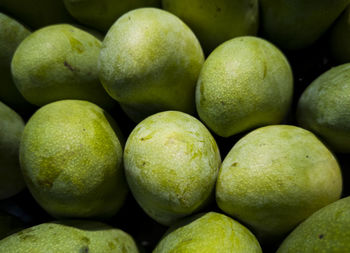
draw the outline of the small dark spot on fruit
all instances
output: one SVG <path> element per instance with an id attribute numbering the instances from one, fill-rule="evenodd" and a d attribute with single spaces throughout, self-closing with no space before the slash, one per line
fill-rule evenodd
<path id="1" fill-rule="evenodd" d="M 233 167 L 238 165 L 237 161 L 236 163 L 235 161 L 232 165 Z"/>
<path id="2" fill-rule="evenodd" d="M 66 61 L 64 61 L 64 66 L 68 68 L 70 71 L 74 72 L 74 68 Z"/>
<path id="3" fill-rule="evenodd" d="M 142 162 L 142 166 L 145 166 L 146 164 L 146 162 Z"/>
<path id="4" fill-rule="evenodd" d="M 89 244 L 90 243 L 90 239 L 84 236 L 85 237 L 81 237 L 81 239 L 85 244 Z"/>
<path id="5" fill-rule="evenodd" d="M 322 234 L 318 235 L 318 237 L 319 239 L 323 239 L 324 238 L 324 234 Z"/>
<path id="6" fill-rule="evenodd" d="M 36 236 L 28 234 L 24 234 L 26 235 L 21 235 L 20 238 L 22 240 L 32 240 L 33 241 L 37 239 Z"/>
<path id="7" fill-rule="evenodd" d="M 221 101 L 220 102 L 221 105 L 225 105 L 225 102 Z"/>
<path id="8" fill-rule="evenodd" d="M 108 242 L 108 245 L 111 250 L 115 249 L 116 247 L 114 243 L 112 242 Z"/>
<path id="9" fill-rule="evenodd" d="M 83 131 L 86 131 L 85 127 L 84 129 L 83 127 Z"/>
<path id="10" fill-rule="evenodd" d="M 79 253 L 88 253 L 89 251 L 89 250 L 88 246 L 84 246 L 81 248 L 80 249 Z"/>
<path id="11" fill-rule="evenodd" d="M 217 7 L 216 11 L 219 12 L 221 12 L 221 8 L 219 7 Z"/>
<path id="12" fill-rule="evenodd" d="M 308 154 L 307 156 L 306 154 L 306 158 L 309 158 Z"/>

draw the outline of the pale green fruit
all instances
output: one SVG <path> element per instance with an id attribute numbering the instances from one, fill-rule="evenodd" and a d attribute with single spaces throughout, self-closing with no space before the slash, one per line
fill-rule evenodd
<path id="1" fill-rule="evenodd" d="M 137 8 L 144 7 L 160 7 L 160 0 L 98 0 L 64 0 L 65 5 L 70 14 L 80 22 L 88 26 L 93 27 L 102 31 L 107 31 L 110 27 L 120 16 L 129 11 Z"/>
<path id="2" fill-rule="evenodd" d="M 339 199 L 342 191 L 342 178 L 339 166 L 335 158 L 322 142 L 310 132 L 299 127 L 284 125 L 275 125 L 257 129 L 248 134 L 236 143 L 224 160 L 219 173 L 216 188 L 216 197 L 218 205 L 224 212 L 240 220 L 249 226 L 257 236 L 263 240 L 269 241 L 278 240 L 302 221 L 319 209 Z"/>
<path id="3" fill-rule="evenodd" d="M 331 31 L 330 32 L 330 49 L 332 57 L 336 60 L 341 63 L 345 63 L 350 62 L 350 47 L 348 46 L 350 43 L 350 6 L 346 8 L 346 9 L 340 17 L 335 23 L 332 27 Z"/>
<path id="4" fill-rule="evenodd" d="M 0 210 L 0 240 L 24 228 L 24 226 L 23 222 L 22 222 L 14 216 L 11 215 Z"/>
<path id="5" fill-rule="evenodd" d="M 278 253 L 296 253 L 294 252 L 303 253 L 341 253 L 350 252 L 350 229 L 349 231 L 350 223 L 350 197 L 348 197 L 337 201 L 319 210 L 313 214 L 296 228 L 283 242 L 277 252 Z"/>
<path id="6" fill-rule="evenodd" d="M 262 253 L 259 243 L 253 234 L 246 228 L 234 220 L 222 214 L 210 212 L 192 218 L 188 221 L 182 222 L 185 223 L 177 226 L 179 227 L 170 228 L 171 232 L 164 237 L 158 244 L 153 253 L 169 253 L 173 252 L 180 253 L 192 253 L 196 252 L 205 253 L 224 253 L 228 252 L 241 253 Z"/>
<path id="7" fill-rule="evenodd" d="M 0 74 L 1 78 L 0 91 L 0 100 L 13 108 L 17 110 L 25 108 L 29 104 L 23 97 L 18 90 L 13 82 L 11 74 L 11 61 L 14 53 L 16 49 L 20 42 L 30 34 L 29 30 L 15 20 L 8 16 L 0 12 Z"/>
<path id="8" fill-rule="evenodd" d="M 0 241 L 0 252 L 13 253 L 76 253 L 138 253 L 137 247 L 132 237 L 123 231 L 99 222 L 70 220 L 72 221 L 62 221 L 45 223 L 23 230 Z"/>
<path id="9" fill-rule="evenodd" d="M 193 113 L 195 108 L 194 97 L 195 86 L 204 58 L 202 50 L 198 41 L 192 31 L 178 18 L 172 14 L 156 8 L 141 8 L 124 14 L 111 28 L 104 39 L 99 61 L 100 78 L 105 88 L 112 97 L 119 102 L 130 118 L 137 122 L 157 112 L 169 110 L 176 110 L 188 113 Z"/>
<path id="10" fill-rule="evenodd" d="M 122 145 L 116 123 L 107 113 L 97 106 L 87 101 L 69 100 L 63 100 L 46 105 L 39 109 L 29 120 L 24 130 L 20 148 L 20 161 L 23 174 L 28 187 L 33 196 L 42 207 L 50 214 L 55 217 L 82 218 L 94 217 L 99 218 L 111 217 L 117 212 L 123 203 L 127 192 L 127 187 L 124 177 L 122 163 Z"/>
<path id="11" fill-rule="evenodd" d="M 193 117 L 182 112 L 168 111 L 150 116 L 136 126 L 130 135 L 127 141 L 124 154 L 124 163 L 127 180 L 134 197 L 147 214 L 161 224 L 169 225 L 182 218 L 198 210 L 211 199 L 221 159 L 217 145 L 214 139 L 202 123 Z"/>
<path id="12" fill-rule="evenodd" d="M 287 60 L 283 54 L 274 46 L 270 43 L 259 38 L 246 36 L 233 39 L 226 42 L 215 49 L 205 62 L 201 71 L 196 88 L 196 104 L 198 113 L 202 121 L 217 134 L 221 136 L 226 137 L 257 127 L 270 124 L 277 124 L 281 122 L 288 112 L 291 103 L 293 90 L 293 78 L 291 69 Z"/>
<path id="13" fill-rule="evenodd" d="M 237 0 L 218 0 L 214 1 L 200 0 L 193 0 L 189 1 L 185 0 L 162 0 L 163 8 L 166 10 L 171 12 L 176 15 L 187 24 L 188 24 L 197 36 L 203 47 L 206 52 L 209 53 L 220 44 L 235 37 L 246 35 L 254 35 L 257 33 L 258 25 L 258 0 L 249 0 L 245 1 Z"/>
<path id="14" fill-rule="evenodd" d="M 311 45 L 327 30 L 350 2 L 349 0 L 306 0 L 260 0 L 261 20 L 260 25 L 261 27 L 262 35 L 270 41 L 283 48 L 293 50 L 301 49 Z"/>
<path id="15" fill-rule="evenodd" d="M 22 134 L 24 127 L 24 123 L 21 117 L 17 113 L 7 106 L 0 101 L 0 199 L 4 199 L 12 196 L 16 194 L 22 190 L 25 186 L 22 175 L 20 169 L 19 158 L 19 147 Z"/>
<path id="16" fill-rule="evenodd" d="M 113 99 L 109 97 L 100 82 L 98 76 L 97 62 L 101 48 L 101 42 L 94 36 L 82 30 L 70 25 L 63 24 L 49 26 L 38 30 L 27 37 L 18 47 L 13 57 L 11 66 L 13 78 L 17 87 L 26 100 L 35 105 L 41 106 L 54 101 L 65 99 L 75 99 L 88 100 L 106 108 L 110 107 L 113 103 Z"/>
<path id="17" fill-rule="evenodd" d="M 300 125 L 322 137 L 335 151 L 343 153 L 350 153 L 350 97 L 350 64 L 345 64 L 333 68 L 324 73 L 309 85 L 302 95 L 298 103 L 297 112 L 297 118 Z"/>
<path id="18" fill-rule="evenodd" d="M 0 0 L 0 8 L 6 12 L 12 15 L 17 19 L 23 22 L 31 27 L 35 29 L 49 25 L 54 24 L 63 23 L 73 21 L 69 14 L 65 8 L 62 0 Z"/>

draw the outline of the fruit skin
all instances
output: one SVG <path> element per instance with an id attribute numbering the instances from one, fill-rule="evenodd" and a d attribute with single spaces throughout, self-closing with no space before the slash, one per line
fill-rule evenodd
<path id="1" fill-rule="evenodd" d="M 311 45 L 327 30 L 350 2 L 349 0 L 340 0 L 336 1 L 332 0 L 311 0 L 307 1 L 301 0 L 260 0 L 261 20 L 260 24 L 262 36 L 284 49 L 295 50 L 301 49 Z"/>
<path id="2" fill-rule="evenodd" d="M 68 221 L 60 221 L 44 223 L 21 231 L 6 238 L 0 241 L 0 252 L 15 253 L 29 253 L 27 252 L 44 253 L 48 252 L 52 253 L 71 252 L 84 253 L 88 252 L 101 253 L 138 253 L 137 247 L 132 237 L 123 231 L 109 226 L 99 222 L 75 220 Z"/>
<path id="3" fill-rule="evenodd" d="M 109 29 L 116 20 L 125 13 L 129 11 L 137 8 L 150 6 L 156 7 L 160 7 L 160 0 L 121 0 L 117 1 L 113 0 L 64 0 L 64 4 L 71 15 L 80 22 L 84 24 L 105 32 Z"/>
<path id="4" fill-rule="evenodd" d="M 241 1 L 237 0 L 219 0 L 215 1 L 195 0 L 190 1 L 182 0 L 163 0 L 162 3 L 164 9 L 176 15 L 187 24 L 188 24 L 197 36 L 205 52 L 209 53 L 220 44 L 235 37 L 247 35 L 256 35 L 258 28 L 258 1 L 256 0 Z"/>
<path id="5" fill-rule="evenodd" d="M 18 20 L 30 26 L 31 28 L 36 29 L 50 25 L 55 24 L 61 23 L 72 22 L 73 20 L 65 8 L 62 0 L 14 0 L 0 0 L 0 8 L 6 12 L 12 15 Z"/>
<path id="6" fill-rule="evenodd" d="M 346 45 L 349 45 L 350 41 L 350 6 L 348 6 L 342 14 L 335 22 L 331 29 L 329 37 L 330 43 L 330 51 L 332 56 L 337 62 L 341 63 L 345 63 L 350 62 L 350 48 Z"/>
<path id="7" fill-rule="evenodd" d="M 176 110 L 188 113 L 193 113 L 195 108 L 194 97 L 195 86 L 204 58 L 199 42 L 193 33 L 182 21 L 172 14 L 156 8 L 141 8 L 127 13 L 120 17 L 108 32 L 104 40 L 99 60 L 100 79 L 107 92 L 116 100 L 121 103 L 124 110 L 130 118 L 137 122 L 157 112 L 169 110 Z"/>
<path id="8" fill-rule="evenodd" d="M 271 124 L 277 124 L 282 121 L 289 109 L 291 103 L 293 90 L 293 78 L 291 69 L 286 58 L 277 48 L 267 41 L 254 37 L 245 36 L 236 38 L 228 41 L 217 47 L 206 60 L 201 71 L 196 88 L 196 105 L 199 116 L 206 125 L 217 134 L 224 137 L 228 137 L 256 127 Z"/>
<path id="9" fill-rule="evenodd" d="M 87 101 L 69 100 L 63 100 L 46 105 L 39 109 L 29 120 L 24 130 L 20 148 L 20 161 L 23 174 L 27 185 L 34 198 L 52 216 L 60 218 L 107 218 L 113 216 L 119 209 L 123 203 L 127 192 L 127 188 L 123 173 L 122 160 L 122 142 L 119 136 L 116 123 L 107 113 L 97 106 Z"/>
<path id="10" fill-rule="evenodd" d="M 193 252 L 210 253 L 234 252 L 237 253 L 262 253 L 259 243 L 253 234 L 246 228 L 234 220 L 222 214 L 210 212 L 209 213 L 198 215 L 189 219 L 182 224 L 170 229 L 171 231 L 163 237 L 154 250 L 153 253 L 164 253 L 168 252 L 187 253 Z"/>
<path id="11" fill-rule="evenodd" d="M 226 213 L 248 225 L 260 240 L 274 241 L 279 239 L 314 212 L 323 207 L 339 199 L 342 191 L 342 175 L 338 164 L 335 158 L 322 142 L 310 132 L 299 127 L 284 125 L 274 125 L 260 128 L 251 132 L 238 141 L 225 158 L 219 172 L 216 188 L 216 198 L 218 206 Z"/>
<path id="12" fill-rule="evenodd" d="M 54 101 L 65 99 L 76 99 L 87 100 L 106 108 L 113 106 L 113 99 L 109 97 L 100 82 L 98 76 L 97 63 L 101 47 L 101 42 L 94 36 L 82 30 L 70 25 L 64 24 L 50 26 L 37 30 L 26 38 L 18 47 L 12 59 L 11 68 L 14 81 L 21 94 L 31 103 L 36 105 L 41 106 Z"/>
<path id="13" fill-rule="evenodd" d="M 14 111 L 6 105 L 0 101 L 0 199 L 8 198 L 16 194 L 26 187 L 25 186 L 22 175 L 20 170 L 19 159 L 18 160 L 20 142 L 22 134 L 24 127 L 24 122 L 20 116 Z"/>
<path id="14" fill-rule="evenodd" d="M 320 136 L 326 141 L 334 151 L 344 153 L 350 153 L 350 117 L 349 113 L 350 107 L 350 64 L 344 64 L 328 70 L 311 83 L 303 93 L 299 100 L 297 108 L 297 118 L 300 125 Z"/>
<path id="15" fill-rule="evenodd" d="M 198 210 L 211 199 L 218 171 L 221 161 L 219 150 L 214 139 L 202 123 L 193 117 L 184 113 L 175 111 L 167 111 L 150 116 L 136 126 L 128 138 L 124 153 L 124 164 L 127 181 L 132 193 L 136 200 L 145 212 L 156 221 L 164 225 L 169 225 L 186 216 Z"/>
<path id="16" fill-rule="evenodd" d="M 350 251 L 350 241 L 349 243 L 350 233 L 349 229 L 350 225 L 350 215 L 349 211 L 350 207 L 350 197 L 348 197 L 337 201 L 319 210 L 313 214 L 296 228 L 282 243 L 277 252 L 278 253 L 283 253 L 287 252 L 292 253 L 296 252 L 305 253 L 317 252 L 322 253 L 326 253 L 330 252 L 335 253 L 342 253 Z"/>
<path id="17" fill-rule="evenodd" d="M 29 104 L 23 97 L 18 90 L 13 82 L 11 74 L 11 61 L 14 53 L 17 47 L 23 39 L 27 37 L 31 32 L 24 26 L 18 22 L 14 19 L 0 12 L 0 74 L 1 78 L 0 93 L 0 100 L 13 108 L 17 110 L 25 108 Z"/>

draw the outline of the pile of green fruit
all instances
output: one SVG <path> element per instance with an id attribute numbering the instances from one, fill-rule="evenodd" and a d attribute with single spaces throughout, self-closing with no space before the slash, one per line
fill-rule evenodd
<path id="1" fill-rule="evenodd" d="M 350 252 L 350 86 L 350 0 L 192 0 L 0 0 L 0 253 L 46 253 L 75 252 L 79 253 L 146 252 L 160 253 L 305 252 Z"/>

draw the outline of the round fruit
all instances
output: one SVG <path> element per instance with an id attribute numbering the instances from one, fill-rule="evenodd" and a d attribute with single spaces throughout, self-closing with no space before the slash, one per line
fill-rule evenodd
<path id="1" fill-rule="evenodd" d="M 339 199 L 342 191 L 342 178 L 340 169 L 334 156 L 312 133 L 299 127 L 284 125 L 262 127 L 253 131 L 238 141 L 231 150 L 224 160 L 218 176 L 216 191 L 217 203 L 222 210 L 250 226 L 257 236 L 264 240 L 278 240 L 298 224 L 319 209 Z"/>
<path id="2" fill-rule="evenodd" d="M 298 103 L 297 112 L 297 118 L 300 125 L 322 137 L 335 151 L 345 153 L 350 153 L 350 76 L 350 64 L 345 64 L 333 68 L 324 73 L 309 85 L 302 95 Z"/>
<path id="3" fill-rule="evenodd" d="M 337 201 L 319 210 L 313 214 L 296 228 L 283 242 L 277 252 L 278 253 L 287 253 L 302 252 L 306 253 L 319 252 L 325 252 L 340 253 L 349 252 L 350 248 L 350 229 L 349 231 L 350 223 L 350 197 L 348 197 Z"/>
<path id="4" fill-rule="evenodd" d="M 259 38 L 253 37 L 239 37 L 226 42 L 215 49 L 205 62 L 200 74 L 196 89 L 196 103 L 198 114 L 204 123 L 217 134 L 221 136 L 226 137 L 260 126 L 280 123 L 286 115 L 289 109 L 291 103 L 293 90 L 293 78 L 291 69 L 286 58 L 278 49 L 268 42 Z"/>
<path id="5" fill-rule="evenodd" d="M 62 221 L 45 223 L 31 227 L 10 236 L 0 241 L 0 252 L 13 253 L 30 253 L 28 252 L 43 253 L 52 252 L 54 253 L 63 252 L 90 253 L 88 252 L 119 253 L 138 253 L 137 247 L 132 237 L 123 231 L 98 222 L 88 221 L 80 221 L 73 220 L 69 221 Z"/>
<path id="6" fill-rule="evenodd" d="M 169 225 L 177 220 L 198 210 L 211 199 L 217 175 L 221 160 L 218 148 L 214 139 L 202 123 L 193 117 L 182 112 L 169 111 L 152 115 L 137 125 L 130 135 L 127 141 L 124 154 L 124 163 L 127 180 L 134 197 L 147 214 L 161 224 Z"/>
<path id="7" fill-rule="evenodd" d="M 141 8 L 124 14 L 111 28 L 104 39 L 99 62 L 100 78 L 105 88 L 111 96 L 121 104 L 125 112 L 135 121 L 139 121 L 157 112 L 169 110 L 176 110 L 193 113 L 195 108 L 194 97 L 195 86 L 204 58 L 202 50 L 198 41 L 193 33 L 182 21 L 172 14 L 156 8 Z"/>
<path id="8" fill-rule="evenodd" d="M 160 6 L 160 0 L 117 0 L 119 1 L 111 0 L 64 0 L 64 4 L 71 15 L 80 22 L 85 25 L 90 26 L 102 31 L 107 31 L 110 27 L 120 16 L 129 11 L 141 7 L 152 6 L 156 7 Z"/>
<path id="9" fill-rule="evenodd" d="M 214 1 L 198 0 L 187 1 L 185 0 L 163 0 L 162 3 L 164 9 L 171 12 L 176 15 L 187 24 L 188 24 L 197 36 L 206 52 L 209 53 L 220 44 L 228 40 L 238 36 L 249 35 L 254 35 L 257 33 L 258 25 L 258 0 L 252 0 L 245 1 L 235 0 L 218 0 Z"/>
<path id="10" fill-rule="evenodd" d="M 65 99 L 78 99 L 87 100 L 98 104 L 103 107 L 110 107 L 113 101 L 104 90 L 98 78 L 97 62 L 101 47 L 101 42 L 94 36 L 82 30 L 70 25 L 63 24 L 50 26 L 37 30 L 26 38 L 19 46 L 14 54 L 11 67 L 13 78 L 17 87 L 22 94 L 30 103 L 41 106 L 54 101 Z"/>
<path id="11" fill-rule="evenodd" d="M 19 147 L 22 134 L 24 127 L 24 123 L 21 117 L 17 113 L 7 106 L 0 101 L 0 200 L 11 197 L 21 191 L 25 186 L 20 168 L 19 159 L 18 160 L 19 152 Z"/>
<path id="12" fill-rule="evenodd" d="M 213 253 L 233 252 L 238 253 L 262 253 L 259 243 L 253 234 L 246 228 L 234 220 L 222 214 L 210 212 L 209 213 L 198 215 L 182 222 L 183 223 L 169 229 L 170 231 L 158 244 L 153 253 L 190 252 Z"/>
<path id="13" fill-rule="evenodd" d="M 115 122 L 107 113 L 97 106 L 87 101 L 69 100 L 63 100 L 46 105 L 39 109 L 29 120 L 24 130 L 20 148 L 20 161 L 25 180 L 30 191 L 39 204 L 51 215 L 57 217 L 101 218 L 110 217 L 116 213 L 123 203 L 127 190 L 122 167 L 122 144 L 117 134 L 118 130 Z"/>

